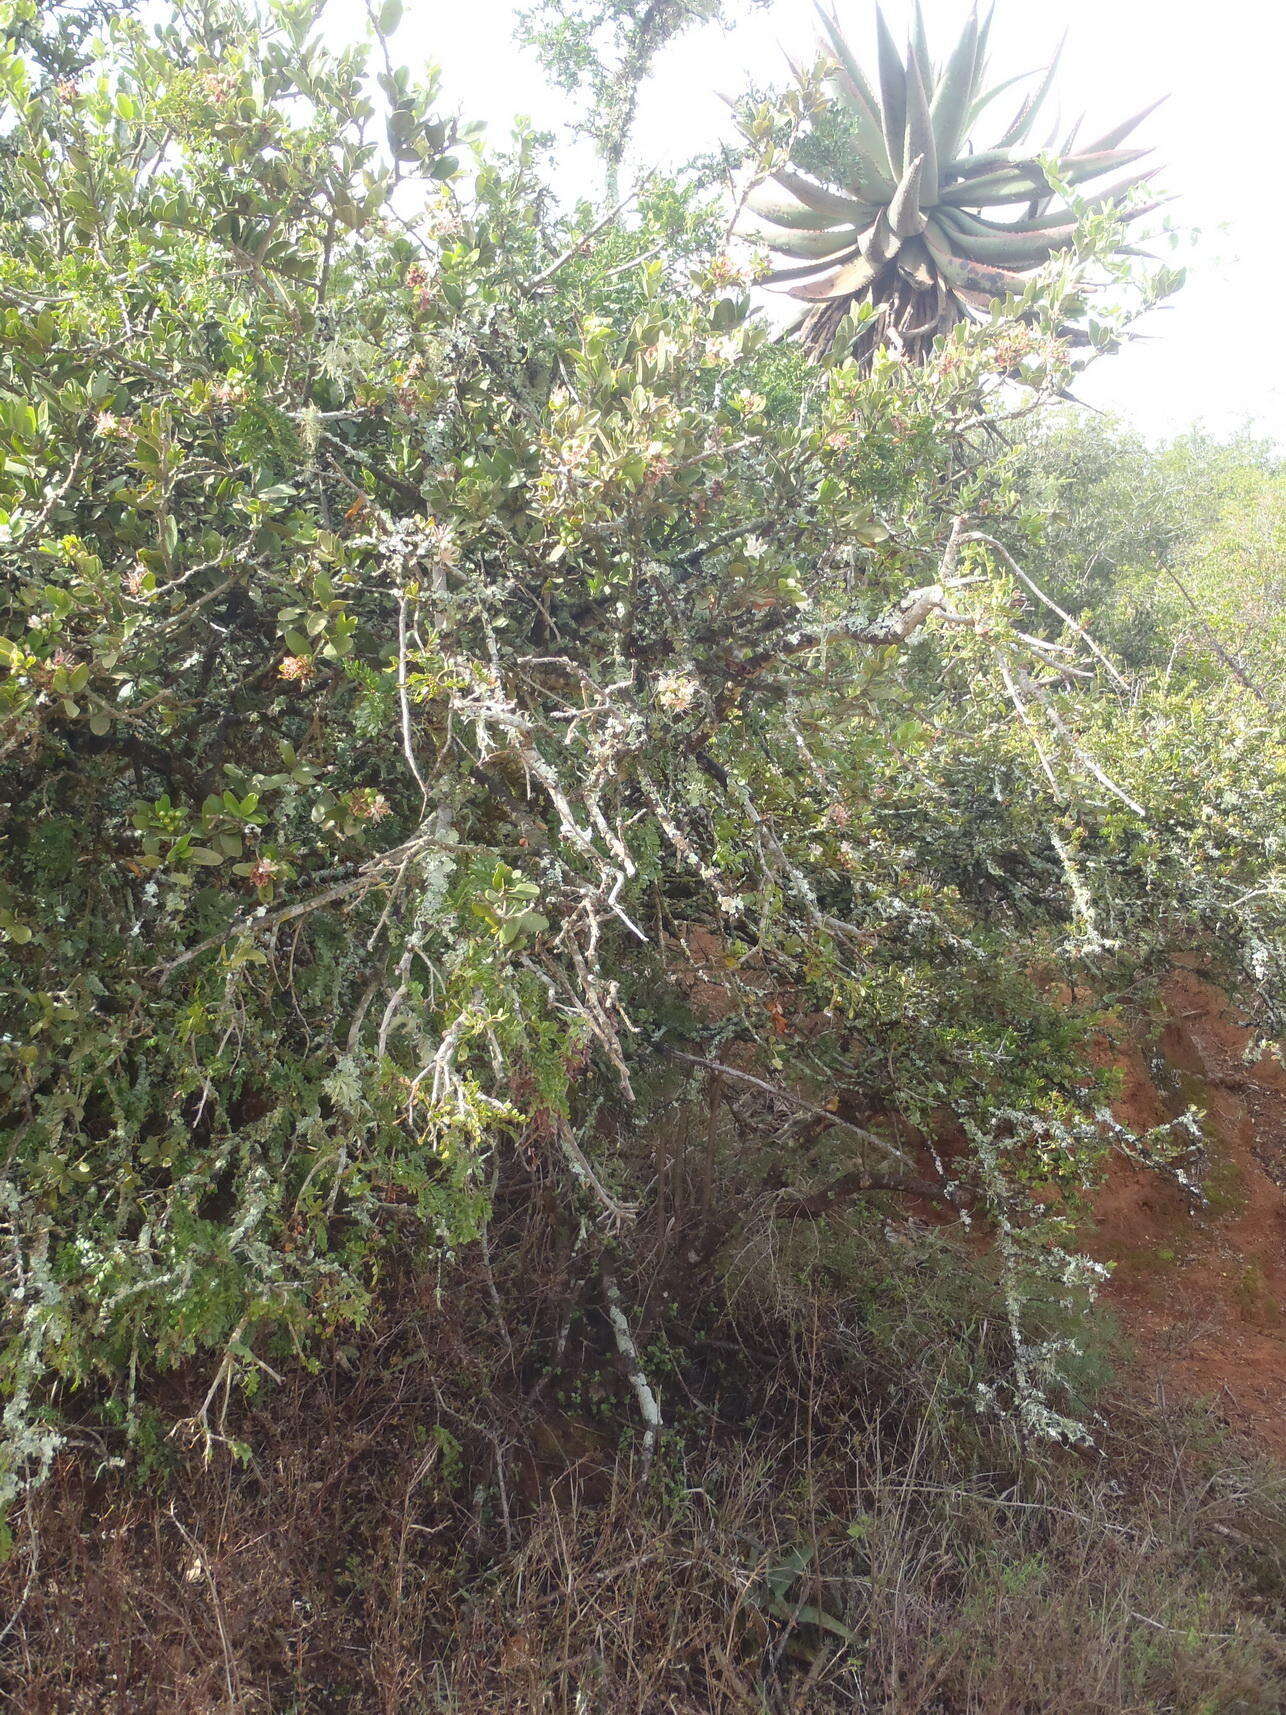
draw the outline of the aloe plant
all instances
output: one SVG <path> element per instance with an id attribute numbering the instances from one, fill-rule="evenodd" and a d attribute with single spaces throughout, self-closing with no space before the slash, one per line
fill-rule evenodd
<path id="1" fill-rule="evenodd" d="M 1148 107 L 1092 142 L 1077 148 L 1075 135 L 1033 147 L 1032 138 L 1055 73 L 1058 55 L 1021 100 L 1013 120 L 999 128 L 991 145 L 976 147 L 972 135 L 998 98 L 1021 78 L 988 88 L 985 79 L 991 13 L 981 23 L 975 8 L 950 53 L 936 66 L 930 57 L 918 3 L 906 52 L 900 55 L 882 11 L 876 6 L 877 72 L 869 80 L 834 17 L 818 6 L 828 70 L 823 87 L 831 99 L 796 152 L 797 160 L 752 188 L 745 205 L 758 224 L 741 228 L 790 260 L 763 278 L 809 306 L 797 326 L 810 349 L 829 350 L 849 310 L 865 302 L 875 307 L 855 336 L 859 356 L 889 342 L 917 360 L 957 321 L 989 312 L 992 304 L 1022 290 L 1031 271 L 1076 241 L 1079 217 L 1087 209 L 1117 208 L 1127 220 L 1147 210 L 1127 205 L 1134 190 L 1153 175 L 1136 169 L 1147 150 L 1120 147 L 1154 108 Z M 1074 208 L 1052 181 L 1041 160 L 1080 205 Z"/>

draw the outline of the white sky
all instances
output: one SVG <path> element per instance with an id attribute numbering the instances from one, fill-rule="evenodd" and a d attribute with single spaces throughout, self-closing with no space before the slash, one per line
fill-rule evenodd
<path id="1" fill-rule="evenodd" d="M 1173 306 L 1151 319 L 1150 340 L 1100 362 L 1079 389 L 1088 402 L 1116 411 L 1149 434 L 1170 434 L 1198 421 L 1221 432 L 1249 424 L 1286 442 L 1286 344 L 1277 321 L 1275 280 L 1286 259 L 1277 137 L 1283 103 L 1286 26 L 1281 0 L 1277 0 L 1036 0 L 998 0 L 989 62 L 993 79 L 1045 64 L 1065 27 L 1069 35 L 1050 111 L 1061 103 L 1065 124 L 1085 109 L 1089 138 L 1165 93 L 1170 98 L 1137 134 L 1164 165 L 1164 186 L 1178 197 L 1168 212 L 1179 226 L 1201 230 L 1187 285 Z M 810 0 L 777 0 L 768 11 L 754 14 L 729 35 L 707 28 L 680 42 L 664 59 L 641 104 L 632 155 L 644 165 L 677 163 L 729 134 L 729 115 L 720 94 L 736 94 L 747 81 L 786 81 L 782 48 L 807 57 L 817 34 Z M 440 65 L 447 98 L 501 143 L 518 113 L 551 130 L 567 117 L 565 96 L 544 86 L 540 65 L 511 40 L 512 0 L 410 0 L 395 42 L 396 58 Z M 922 0 L 932 49 L 938 57 L 967 15 L 967 0 Z M 871 0 L 837 0 L 840 19 L 866 62 L 873 33 Z M 360 29 L 360 0 L 332 0 L 331 27 L 346 34 Z M 895 34 L 903 33 L 911 0 L 884 0 Z M 580 152 L 573 172 L 588 188 L 595 183 L 591 162 Z"/>

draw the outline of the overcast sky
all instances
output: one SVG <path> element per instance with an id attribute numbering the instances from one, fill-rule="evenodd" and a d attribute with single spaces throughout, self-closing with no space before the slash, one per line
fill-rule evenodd
<path id="1" fill-rule="evenodd" d="M 1281 189 L 1276 183 L 1286 31 L 1281 0 L 1079 0 L 997 0 L 990 65 L 995 79 L 1045 63 L 1065 28 L 1069 34 L 1054 97 L 1068 123 L 1084 110 L 1090 137 L 1164 93 L 1170 99 L 1144 126 L 1139 140 L 1156 148 L 1176 224 L 1201 229 L 1188 284 L 1172 307 L 1151 319 L 1151 339 L 1101 363 L 1080 387 L 1083 398 L 1118 412 L 1150 434 L 1166 434 L 1198 421 L 1223 432 L 1248 423 L 1286 442 L 1286 346 L 1275 316 L 1277 274 L 1286 262 Z M 643 98 L 632 152 L 645 165 L 677 163 L 728 134 L 729 116 L 720 95 L 737 93 L 748 81 L 785 81 L 782 49 L 807 54 L 817 34 L 810 0 L 777 0 L 728 34 L 708 29 L 690 35 L 667 55 Z M 407 0 L 396 56 L 412 63 L 428 58 L 442 67 L 447 97 L 501 142 L 519 113 L 553 129 L 566 117 L 566 97 L 543 86 L 540 65 L 513 45 L 511 0 Z M 968 12 L 967 0 L 923 0 L 932 50 L 950 42 Z M 869 60 L 873 11 L 871 0 L 836 0 L 850 37 Z M 359 29 L 360 0 L 332 0 L 331 17 L 337 29 Z M 885 0 L 896 33 L 903 31 L 911 0 Z"/>

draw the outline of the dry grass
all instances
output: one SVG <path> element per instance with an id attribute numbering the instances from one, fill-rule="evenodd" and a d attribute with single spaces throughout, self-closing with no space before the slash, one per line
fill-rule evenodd
<path id="1" fill-rule="evenodd" d="M 1099 1456 L 1023 1448 L 1003 1424 L 976 1419 L 963 1401 L 981 1349 L 972 1322 L 987 1294 L 935 1240 L 914 1251 L 855 1241 L 844 1253 L 843 1285 L 799 1291 L 780 1244 L 690 1277 L 622 1276 L 641 1345 L 664 1394 L 669 1431 L 644 1489 L 635 1482 L 636 1411 L 585 1270 L 536 1227 L 497 1224 L 489 1261 L 458 1269 L 444 1310 L 434 1281 L 401 1284 L 378 1328 L 241 1410 L 234 1432 L 255 1450 L 248 1464 L 160 1439 L 144 1478 L 103 1464 L 104 1445 L 88 1435 L 30 1506 L 2 1580 L 12 1613 L 0 1673 L 13 1715 L 802 1715 L 1234 1715 L 1267 1715 L 1284 1704 L 1286 1661 L 1273 1626 L 1281 1618 L 1286 1511 L 1280 1482 L 1165 1406 L 1114 1401 Z M 196 1374 L 153 1403 L 170 1423 L 203 1394 Z"/>

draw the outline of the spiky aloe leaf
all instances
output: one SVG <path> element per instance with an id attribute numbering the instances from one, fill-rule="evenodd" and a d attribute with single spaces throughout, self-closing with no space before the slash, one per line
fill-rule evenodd
<path id="1" fill-rule="evenodd" d="M 1028 95 L 1011 124 L 1000 138 L 1000 147 L 1015 147 L 1024 142 L 1053 83 L 1066 40 L 1064 35 L 1039 85 Z"/>
<path id="2" fill-rule="evenodd" d="M 1021 272 L 975 262 L 932 248 L 935 264 L 940 274 L 953 289 L 991 299 L 1000 299 L 1021 294 L 1027 283 L 1027 276 Z"/>
<path id="3" fill-rule="evenodd" d="M 882 126 L 890 167 L 895 179 L 900 178 L 905 166 L 904 153 L 906 114 L 906 73 L 881 8 L 876 7 L 877 50 L 881 97 Z"/>
<path id="4" fill-rule="evenodd" d="M 838 69 L 834 82 L 837 93 L 852 122 L 862 164 L 860 175 L 853 188 L 891 193 L 898 177 L 890 162 L 878 99 L 839 30 L 837 22 L 818 5 L 818 12 Z"/>
<path id="5" fill-rule="evenodd" d="M 815 6 L 831 49 L 838 63 L 843 69 L 857 96 L 878 124 L 880 109 L 879 102 L 870 83 L 840 30 L 837 18 L 826 10 L 820 0 L 816 0 Z"/>
<path id="6" fill-rule="evenodd" d="M 824 88 L 845 112 L 853 125 L 854 143 L 851 161 L 845 180 L 847 188 L 857 197 L 887 199 L 897 183 L 887 167 L 887 152 L 882 130 L 877 122 L 872 122 L 859 106 L 843 71 L 839 70 L 825 80 Z"/>
<path id="7" fill-rule="evenodd" d="M 1135 148 L 1087 151 L 1068 156 L 1059 163 L 1062 177 L 1072 184 L 1078 184 L 1118 167 L 1128 165 L 1145 157 L 1151 150 Z"/>
<path id="8" fill-rule="evenodd" d="M 900 240 L 893 230 L 888 211 L 882 211 L 862 239 L 862 253 L 870 261 L 881 266 L 894 259 L 900 247 Z"/>
<path id="9" fill-rule="evenodd" d="M 913 159 L 907 169 L 888 208 L 888 222 L 897 237 L 908 238 L 923 231 L 926 219 L 922 206 L 921 191 L 925 168 L 925 158 L 922 153 Z"/>
<path id="10" fill-rule="evenodd" d="M 986 60 L 991 29 L 995 11 L 995 0 L 994 0 L 978 27 L 973 66 L 972 84 L 976 90 L 985 76 Z"/>
<path id="11" fill-rule="evenodd" d="M 978 70 L 976 64 L 979 30 L 976 10 L 971 14 L 964 31 L 947 62 L 932 99 L 931 115 L 940 169 L 946 172 L 954 161 L 961 142 L 977 85 Z"/>
<path id="12" fill-rule="evenodd" d="M 852 225 L 828 230 L 794 231 L 777 236 L 762 235 L 782 254 L 801 259 L 826 259 L 857 246 L 863 237 L 862 230 Z"/>
<path id="13" fill-rule="evenodd" d="M 788 295 L 802 301 L 818 302 L 855 295 L 869 287 L 878 275 L 878 267 L 864 257 L 857 257 L 847 262 L 825 278 L 793 287 Z"/>
<path id="14" fill-rule="evenodd" d="M 1079 199 L 1075 210 L 1065 205 L 1050 209 L 1037 216 L 989 223 L 998 230 L 1014 232 L 1033 232 L 1051 224 L 1074 221 L 1079 210 L 1089 215 L 1110 207 L 1119 207 L 1130 194 L 1156 178 L 1159 168 L 1151 172 L 1135 175 L 1131 174 L 1083 199 Z M 1152 211 L 1161 204 L 1152 202 L 1135 209 L 1124 209 L 1120 218 L 1129 221 Z"/>
<path id="15" fill-rule="evenodd" d="M 1147 118 L 1168 98 L 1163 96 L 1086 146 L 1088 152 L 1098 152 L 1115 149 Z"/>
<path id="16" fill-rule="evenodd" d="M 978 153 L 959 159 L 953 164 L 952 172 L 956 181 L 977 178 L 1001 168 L 1011 166 L 1016 158 L 1011 151 L 993 150 Z"/>
<path id="17" fill-rule="evenodd" d="M 819 264 L 815 260 L 808 263 L 777 269 L 761 277 L 761 283 L 776 285 L 804 281 L 808 281 L 812 284 L 819 284 L 818 270 Z M 825 266 L 835 267 L 838 263 L 847 263 L 861 258 L 861 250 L 855 250 L 850 254 L 831 258 Z M 833 272 L 828 278 L 833 280 L 836 276 Z"/>
<path id="18" fill-rule="evenodd" d="M 1014 267 L 1031 267 L 1045 262 L 1057 250 L 1065 248 L 1076 240 L 1077 228 L 1075 222 L 1028 233 L 1006 233 L 987 227 L 985 223 L 970 217 L 967 211 L 942 208 L 935 214 L 935 221 L 946 234 L 954 251 L 968 259 Z"/>
<path id="19" fill-rule="evenodd" d="M 930 206 L 937 201 L 939 189 L 938 159 L 924 71 L 914 47 L 909 54 L 906 76 L 906 122 L 904 136 L 904 160 L 908 164 L 917 159 L 921 162 L 920 189 L 925 204 Z"/>
<path id="20" fill-rule="evenodd" d="M 931 89 L 934 85 L 934 70 L 929 50 L 927 35 L 920 0 L 915 0 L 913 11 L 911 49 L 908 59 L 913 57 L 918 63 L 926 89 Z"/>
<path id="21" fill-rule="evenodd" d="M 1045 194 L 1051 189 L 1038 163 L 1015 163 L 1012 167 L 973 179 L 963 180 L 942 192 L 938 201 L 945 206 L 982 207 L 1027 202 L 1034 196 Z"/>
<path id="22" fill-rule="evenodd" d="M 774 174 L 771 182 L 753 187 L 746 197 L 746 205 L 758 218 L 780 226 L 806 229 L 819 227 L 825 221 L 846 221 L 856 224 L 869 224 L 876 214 L 875 206 L 835 192 L 788 171 Z"/>
<path id="23" fill-rule="evenodd" d="M 920 238 L 916 237 L 905 242 L 898 253 L 897 262 L 899 273 L 910 283 L 927 292 L 934 287 L 937 276 L 936 267 L 930 252 Z"/>
<path id="24" fill-rule="evenodd" d="M 975 96 L 967 114 L 965 127 L 966 133 L 973 129 L 984 112 L 1002 95 L 1036 74 L 1035 70 L 1012 75 L 1001 83 L 979 93 Z"/>

